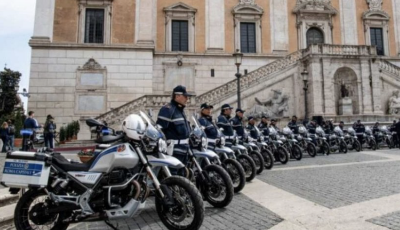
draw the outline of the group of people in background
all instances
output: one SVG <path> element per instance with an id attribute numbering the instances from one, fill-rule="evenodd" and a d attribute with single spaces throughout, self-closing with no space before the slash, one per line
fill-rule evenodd
<path id="1" fill-rule="evenodd" d="M 1 148 L 1 152 L 6 152 L 10 150 L 12 151 L 14 148 L 15 131 L 15 127 L 12 121 L 10 120 L 3 122 L 0 129 L 1 142 L 2 147 Z"/>
<path id="2" fill-rule="evenodd" d="M 22 136 L 23 138 L 23 145 L 21 150 L 23 151 L 27 151 L 33 146 L 29 144 L 29 141 L 33 142 L 36 135 L 37 128 L 38 129 L 43 128 L 44 139 L 45 147 L 52 149 L 54 148 L 54 139 L 56 132 L 56 125 L 54 122 L 54 118 L 53 116 L 49 114 L 46 119 L 46 121 L 44 125 L 40 125 L 34 117 L 34 112 L 29 110 L 27 119 L 24 121 L 24 125 L 23 130 L 25 131 Z"/>

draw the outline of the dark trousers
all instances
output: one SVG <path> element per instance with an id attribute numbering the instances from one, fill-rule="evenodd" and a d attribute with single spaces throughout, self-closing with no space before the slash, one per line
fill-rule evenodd
<path id="1" fill-rule="evenodd" d="M 397 144 L 400 150 L 400 132 L 397 132 Z"/>
<path id="2" fill-rule="evenodd" d="M 29 146 L 28 144 L 29 140 L 31 140 L 33 136 L 34 135 L 23 135 L 22 150 L 23 151 L 27 151 L 29 150 Z"/>
<path id="3" fill-rule="evenodd" d="M 1 151 L 3 152 L 7 152 L 7 151 L 9 148 L 9 140 L 7 136 L 2 136 L 1 138 L 3 142 L 3 146 Z"/>
<path id="4" fill-rule="evenodd" d="M 52 149 L 54 148 L 54 143 L 53 145 L 54 141 L 53 143 L 54 134 L 52 133 L 47 133 L 44 135 L 45 147 Z"/>
<path id="5" fill-rule="evenodd" d="M 173 157 L 177 158 L 180 161 L 185 165 L 185 167 L 187 166 L 189 157 L 188 156 L 188 151 L 189 147 L 184 145 L 175 145 L 174 148 Z M 176 175 L 185 176 L 186 172 L 185 168 L 181 169 L 171 168 L 169 168 L 172 175 Z"/>

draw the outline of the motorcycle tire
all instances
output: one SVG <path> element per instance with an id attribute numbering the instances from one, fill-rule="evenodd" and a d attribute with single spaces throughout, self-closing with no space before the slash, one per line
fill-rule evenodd
<path id="1" fill-rule="evenodd" d="M 353 146 L 353 150 L 354 148 L 357 152 L 361 152 L 361 145 L 358 141 L 354 141 Z"/>
<path id="2" fill-rule="evenodd" d="M 317 153 L 317 151 L 315 145 L 312 143 L 308 143 L 307 146 L 307 150 L 308 154 L 312 157 L 315 157 Z"/>
<path id="3" fill-rule="evenodd" d="M 368 147 L 372 149 L 371 150 L 375 151 L 377 149 L 377 145 L 375 141 L 376 140 L 373 140 L 371 139 L 368 144 L 370 146 Z"/>
<path id="4" fill-rule="evenodd" d="M 279 161 L 283 164 L 287 164 L 287 162 L 288 162 L 290 158 L 290 154 L 289 153 L 286 149 L 281 146 L 279 146 L 277 150 L 277 157 Z"/>
<path id="5" fill-rule="evenodd" d="M 241 155 L 237 156 L 237 159 L 242 166 L 244 170 L 246 178 L 247 183 L 248 182 L 254 179 L 256 175 L 256 166 L 254 161 L 250 156 L 246 155 Z"/>
<path id="6" fill-rule="evenodd" d="M 391 138 L 387 138 L 386 141 L 386 143 L 389 149 L 392 149 L 393 147 L 393 140 Z"/>
<path id="7" fill-rule="evenodd" d="M 228 173 L 231 178 L 233 185 L 234 192 L 237 193 L 241 191 L 244 188 L 246 181 L 245 173 L 243 168 L 241 164 L 237 161 L 233 159 L 225 159 L 222 165 Z"/>
<path id="8" fill-rule="evenodd" d="M 272 169 L 274 165 L 274 159 L 273 154 L 268 150 L 266 149 L 262 151 L 262 155 L 264 159 L 265 164 L 265 168 L 268 170 Z"/>
<path id="9" fill-rule="evenodd" d="M 30 206 L 32 205 L 36 198 L 43 196 L 47 196 L 46 192 L 42 189 L 38 190 L 34 189 L 30 189 L 22 195 L 17 204 L 14 213 L 14 222 L 16 230 L 36 229 L 32 227 L 30 222 L 35 223 L 32 221 L 39 222 L 37 226 L 42 226 L 54 218 L 54 226 L 49 230 L 65 230 L 69 227 L 69 223 L 63 223 L 63 220 L 69 217 L 72 214 L 69 212 L 63 212 L 56 214 L 51 215 L 45 213 L 45 207 L 42 202 L 35 203 L 31 210 L 29 211 Z M 36 210 L 36 215 L 31 214 L 32 210 Z M 38 219 L 36 220 L 32 220 L 33 218 Z"/>
<path id="10" fill-rule="evenodd" d="M 217 208 L 223 208 L 230 204 L 233 198 L 234 193 L 233 184 L 231 179 L 229 175 L 221 166 L 215 165 L 207 165 L 203 170 L 207 173 L 210 180 L 210 186 L 204 186 L 207 188 L 203 192 L 206 199 L 211 205 Z M 219 198 L 215 196 L 222 196 Z"/>
<path id="11" fill-rule="evenodd" d="M 322 153 L 325 155 L 330 155 L 331 151 L 330 145 L 325 141 L 324 141 L 321 147 L 322 149 Z"/>
<path id="12" fill-rule="evenodd" d="M 176 176 L 172 176 L 167 178 L 160 183 L 170 188 L 179 188 L 179 192 L 172 192 L 174 196 L 174 207 L 167 207 L 163 202 L 160 197 L 156 196 L 155 203 L 156 209 L 159 217 L 168 230 L 173 230 L 178 229 L 191 230 L 195 229 L 196 230 L 200 228 L 203 222 L 204 218 L 204 206 L 203 202 L 202 197 L 198 189 L 187 179 L 182 177 Z M 189 223 L 184 225 L 178 225 L 182 222 L 181 218 L 187 218 L 191 213 L 187 212 L 188 206 L 184 205 L 188 202 L 190 202 L 192 209 L 193 220 Z M 180 217 L 180 221 L 176 221 L 179 223 L 174 223 L 174 220 L 178 218 L 176 213 L 182 213 Z M 184 191 L 186 194 L 185 198 L 180 197 Z M 173 212 L 178 209 L 178 210 L 184 210 L 179 212 Z M 180 208 L 175 206 L 180 205 Z"/>
<path id="13" fill-rule="evenodd" d="M 264 159 L 262 155 L 257 151 L 251 151 L 249 154 L 250 157 L 254 160 L 256 167 L 257 171 L 256 172 L 257 174 L 261 174 L 263 172 L 265 165 Z"/>
<path id="14" fill-rule="evenodd" d="M 297 144 L 293 144 L 292 149 L 292 156 L 298 161 L 300 161 L 302 159 L 303 155 L 301 148 Z"/>
<path id="15" fill-rule="evenodd" d="M 348 150 L 347 144 L 345 142 L 341 142 L 340 145 L 339 149 L 341 150 L 339 151 L 345 154 L 347 154 Z"/>

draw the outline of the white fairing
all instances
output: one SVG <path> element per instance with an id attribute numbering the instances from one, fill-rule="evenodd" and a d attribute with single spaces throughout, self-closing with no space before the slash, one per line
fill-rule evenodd
<path id="1" fill-rule="evenodd" d="M 218 156 L 214 151 L 206 149 L 206 150 L 203 151 L 193 150 L 193 154 L 197 157 L 202 158 L 202 157 L 211 159 L 216 158 L 218 158 Z"/>
<path id="2" fill-rule="evenodd" d="M 95 184 L 100 177 L 102 173 L 98 173 L 92 172 L 94 173 L 86 172 L 68 172 L 68 174 L 69 174 L 78 180 L 82 183 L 87 184 Z"/>
<path id="3" fill-rule="evenodd" d="M 89 170 L 91 172 L 104 172 L 109 173 L 113 168 L 120 167 L 129 168 L 133 168 L 137 165 L 139 161 L 139 157 L 137 153 L 132 149 L 131 149 L 129 144 L 125 143 L 125 144 L 116 145 L 106 149 L 99 153 Z"/>
<path id="4" fill-rule="evenodd" d="M 172 156 L 164 155 L 165 156 L 163 159 L 159 158 L 155 158 L 154 156 L 147 156 L 148 160 L 149 163 L 154 167 L 158 167 L 165 166 L 173 168 L 182 168 L 184 167 L 183 163 L 176 158 Z"/>

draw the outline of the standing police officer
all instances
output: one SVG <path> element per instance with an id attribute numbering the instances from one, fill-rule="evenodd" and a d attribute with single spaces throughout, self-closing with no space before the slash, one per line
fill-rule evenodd
<path id="1" fill-rule="evenodd" d="M 244 136 L 243 118 L 243 115 L 245 111 L 239 108 L 237 108 L 236 111 L 236 115 L 235 117 L 231 119 L 231 121 L 233 128 L 236 132 L 240 139 Z"/>
<path id="2" fill-rule="evenodd" d="M 248 126 L 245 128 L 248 129 L 250 133 L 250 137 L 252 137 L 254 139 L 258 140 L 260 134 L 258 132 L 255 126 L 255 122 L 256 122 L 254 117 L 253 116 L 249 116 L 251 117 L 248 117 Z"/>
<path id="3" fill-rule="evenodd" d="M 295 116 L 292 116 L 292 120 L 288 123 L 288 127 L 292 130 L 294 134 L 298 134 L 299 132 L 298 133 L 299 128 L 297 122 L 297 116 L 293 115 Z"/>
<path id="4" fill-rule="evenodd" d="M 268 138 L 269 134 L 269 130 L 268 117 L 264 115 L 262 115 L 261 120 L 261 121 L 258 126 L 257 126 L 260 131 L 261 131 L 264 136 Z"/>
<path id="5" fill-rule="evenodd" d="M 205 103 L 200 106 L 201 112 L 200 110 L 200 115 L 199 122 L 201 126 L 205 127 L 204 131 L 208 139 L 208 142 L 210 147 L 214 147 L 215 145 L 215 140 L 218 136 L 218 132 L 216 127 L 212 121 L 211 111 L 213 108 L 213 106 L 206 103 Z"/>
<path id="6" fill-rule="evenodd" d="M 179 85 L 173 89 L 172 99 L 171 102 L 163 106 L 158 114 L 158 118 L 156 123 L 162 127 L 162 130 L 165 135 L 167 140 L 173 144 L 174 146 L 173 156 L 179 160 L 186 165 L 188 160 L 189 141 L 190 127 L 184 111 L 189 96 L 193 96 L 186 92 L 186 87 Z M 176 174 L 176 170 L 171 170 L 171 173 Z"/>
<path id="7" fill-rule="evenodd" d="M 217 125 L 219 128 L 223 128 L 223 129 L 222 133 L 225 135 L 226 141 L 226 145 L 227 147 L 231 147 L 232 145 L 232 141 L 234 137 L 234 131 L 232 125 L 230 121 L 230 116 L 233 108 L 228 104 L 224 104 L 221 108 L 221 113 L 219 117 L 218 115 Z"/>

